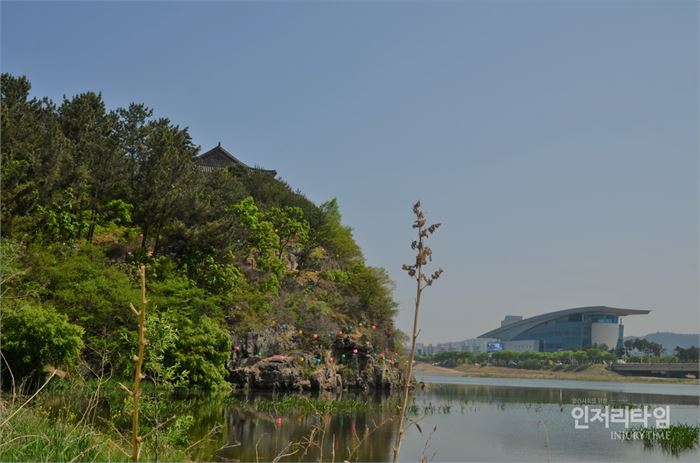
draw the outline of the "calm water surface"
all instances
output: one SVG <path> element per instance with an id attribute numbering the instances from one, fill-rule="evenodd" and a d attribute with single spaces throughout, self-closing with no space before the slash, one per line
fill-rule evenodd
<path id="1" fill-rule="evenodd" d="M 697 462 L 700 458 L 698 450 L 685 451 L 678 456 L 667 455 L 660 449 L 646 450 L 642 442 L 611 440 L 611 432 L 624 430 L 624 424 L 611 424 L 607 429 L 603 423 L 591 423 L 589 429 L 575 429 L 571 411 L 583 402 L 596 402 L 590 408 L 626 402 L 638 406 L 669 406 L 671 423 L 700 423 L 699 386 L 676 384 L 606 383 L 597 382 L 425 376 L 419 379 L 430 383 L 425 390 L 416 392 L 410 418 L 418 422 L 422 432 L 414 425 L 407 431 L 400 460 L 417 462 L 422 452 L 436 462 L 459 461 L 690 461 Z M 213 461 L 270 461 L 281 453 L 297 452 L 281 461 L 315 461 L 320 456 L 326 461 L 390 461 L 395 426 L 390 419 L 397 405 L 397 398 L 380 395 L 360 396 L 346 393 L 339 398 L 369 401 L 369 410 L 338 416 L 316 416 L 302 412 L 294 413 L 257 412 L 254 405 L 256 400 L 270 399 L 270 395 L 258 394 L 242 398 L 242 402 L 208 407 L 204 405 L 197 410 L 200 435 L 218 423 L 222 429 L 203 448 L 201 458 Z M 315 445 L 287 445 L 308 442 L 311 436 Z"/>

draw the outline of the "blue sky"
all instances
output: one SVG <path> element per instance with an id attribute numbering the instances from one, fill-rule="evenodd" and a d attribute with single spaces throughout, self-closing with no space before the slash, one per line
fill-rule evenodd
<path id="1" fill-rule="evenodd" d="M 432 242 L 436 264 L 445 268 L 444 278 L 425 295 L 421 339 L 424 343 L 474 337 L 498 325 L 505 314 L 533 315 L 549 310 L 589 305 L 653 309 L 652 314 L 625 320 L 628 335 L 657 331 L 698 332 L 698 8 L 696 2 L 358 2 L 341 4 L 317 2 L 25 3 L 2 2 L 2 71 L 29 76 L 35 95 L 56 99 L 87 90 L 101 91 L 110 108 L 141 101 L 190 130 L 195 142 L 205 150 L 219 142 L 246 162 L 276 169 L 281 177 L 318 203 L 337 196 L 346 222 L 352 226 L 370 264 L 387 268 L 396 282 L 400 328 L 409 330 L 413 298 L 411 281 L 400 270 L 400 264 L 411 261 L 411 204 L 420 197 L 429 218 L 444 224 Z"/>

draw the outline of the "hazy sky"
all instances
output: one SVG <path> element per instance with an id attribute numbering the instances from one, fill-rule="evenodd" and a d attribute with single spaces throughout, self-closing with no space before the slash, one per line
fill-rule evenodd
<path id="1" fill-rule="evenodd" d="M 551 310 L 590 305 L 652 309 L 651 315 L 626 318 L 626 335 L 657 331 L 698 332 L 698 7 L 695 1 L 643 2 L 522 2 L 242 3 L 2 3 L 2 71 L 29 76 L 35 95 L 55 98 L 88 90 L 101 91 L 110 108 L 141 101 L 190 130 L 195 142 L 207 150 L 219 141 L 244 161 L 270 168 L 317 203 L 337 196 L 346 222 L 352 226 L 370 264 L 387 268 L 396 282 L 396 297 L 400 304 L 399 327 L 410 329 L 414 286 L 399 266 L 412 260 L 411 204 L 420 197 L 429 219 L 445 224 L 433 240 L 435 262 L 446 270 L 442 279 L 424 295 L 421 342 L 464 340 L 496 327 L 505 314 L 533 315 Z"/>

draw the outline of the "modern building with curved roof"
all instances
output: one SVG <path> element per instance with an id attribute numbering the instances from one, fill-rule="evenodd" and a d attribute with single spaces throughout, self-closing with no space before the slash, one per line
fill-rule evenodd
<path id="1" fill-rule="evenodd" d="M 507 316 L 501 323 L 501 327 L 482 334 L 479 338 L 495 338 L 501 341 L 505 349 L 522 350 L 535 350 L 547 352 L 577 348 L 586 348 L 596 345 L 605 345 L 609 348 L 616 348 L 622 345 L 624 333 L 624 328 L 621 322 L 621 317 L 631 315 L 649 314 L 649 310 L 615 308 L 603 306 L 593 306 L 560 310 L 524 319 L 518 316 Z"/>

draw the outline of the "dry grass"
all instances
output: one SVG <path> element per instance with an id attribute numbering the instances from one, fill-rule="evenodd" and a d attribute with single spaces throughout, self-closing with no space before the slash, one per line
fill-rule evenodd
<path id="1" fill-rule="evenodd" d="M 654 383 L 669 383 L 698 384 L 698 380 L 690 378 L 668 378 L 633 376 L 626 376 L 607 370 L 603 365 L 593 365 L 581 371 L 566 371 L 532 370 L 506 367 L 488 366 L 462 365 L 454 369 L 444 368 L 463 376 L 476 377 L 489 377 L 531 379 L 547 379 L 570 380 L 623 382 Z M 438 373 L 428 368 L 442 368 L 428 365 L 424 371 L 432 371 L 426 374 L 446 374 L 443 372 Z"/>

